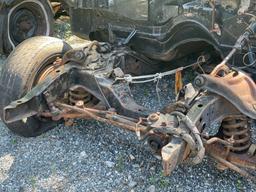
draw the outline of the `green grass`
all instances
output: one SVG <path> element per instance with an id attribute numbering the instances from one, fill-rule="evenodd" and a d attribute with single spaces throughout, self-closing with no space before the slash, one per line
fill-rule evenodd
<path id="1" fill-rule="evenodd" d="M 54 31 L 54 36 L 61 39 L 66 40 L 67 40 L 72 36 L 70 20 L 69 17 L 61 17 L 55 22 Z"/>
<path id="2" fill-rule="evenodd" d="M 124 158 L 122 155 L 120 155 L 117 160 L 116 167 L 115 167 L 117 171 L 121 173 L 121 171 L 122 173 L 125 167 Z"/>
<path id="3" fill-rule="evenodd" d="M 162 172 L 161 173 L 153 175 L 151 175 L 150 179 L 149 177 L 149 182 L 151 185 L 155 185 L 157 188 L 164 189 L 170 186 L 170 182 L 168 177 L 165 177 Z"/>

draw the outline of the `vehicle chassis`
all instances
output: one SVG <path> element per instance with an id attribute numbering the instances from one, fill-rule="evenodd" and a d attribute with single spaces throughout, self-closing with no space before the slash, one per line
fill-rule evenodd
<path id="1" fill-rule="evenodd" d="M 209 74 L 198 75 L 194 81 L 194 85 L 188 84 L 180 90 L 175 103 L 169 105 L 159 112 L 155 112 L 138 105 L 134 100 L 129 87 L 129 83 L 147 82 L 149 80 L 158 80 L 166 73 L 144 76 L 140 78 L 125 74 L 130 70 L 126 62 L 129 57 L 137 58 L 136 53 L 123 46 L 113 47 L 107 43 L 92 42 L 82 49 L 74 49 L 67 52 L 62 59 L 57 58 L 51 71 L 44 74 L 41 81 L 27 95 L 4 108 L 4 122 L 9 123 L 21 120 L 25 122 L 27 118 L 36 115 L 40 118 L 49 118 L 55 121 L 64 120 L 68 123 L 76 118 L 93 119 L 114 125 L 135 132 L 140 140 L 146 139 L 153 152 L 162 158 L 165 175 L 169 175 L 177 165 L 183 162 L 194 164 L 199 164 L 207 153 L 218 161 L 218 168 L 223 169 L 229 168 L 249 178 L 256 179 L 243 168 L 248 168 L 256 171 L 256 145 L 252 144 L 250 136 L 251 121 L 256 118 L 256 86 L 253 80 L 243 72 L 227 65 L 228 61 L 237 50 L 244 46 L 244 42 L 250 35 L 256 31 L 256 24 L 249 26 L 246 33 L 239 38 L 236 45 L 229 55 Z M 171 71 L 167 74 L 177 74 L 181 69 Z"/>

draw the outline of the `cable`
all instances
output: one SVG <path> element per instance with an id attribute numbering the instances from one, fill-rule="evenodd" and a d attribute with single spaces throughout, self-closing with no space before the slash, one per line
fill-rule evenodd
<path id="1" fill-rule="evenodd" d="M 197 61 L 199 69 L 204 73 L 202 74 L 206 74 L 201 65 L 201 63 L 204 63 L 205 61 L 204 62 L 205 58 L 205 57 L 201 55 L 201 56 L 198 57 Z M 202 58 L 201 62 L 200 59 L 200 58 Z"/>
<path id="2" fill-rule="evenodd" d="M 256 64 L 256 59 L 253 59 L 255 60 L 251 63 L 250 64 L 246 63 L 245 58 L 246 60 L 246 57 L 250 54 L 254 54 L 254 58 L 256 58 L 256 54 L 253 52 L 247 52 L 243 57 L 243 64 L 246 66 L 240 67 L 236 67 L 239 69 L 244 69 L 252 66 Z"/>
<path id="3" fill-rule="evenodd" d="M 249 13 L 243 13 L 243 15 L 246 15 L 256 18 L 256 15 Z"/>
<path id="4" fill-rule="evenodd" d="M 201 63 L 206 60 L 201 55 L 197 60 L 197 62 L 189 65 L 172 70 L 160 73 L 152 74 L 148 75 L 136 76 L 132 76 L 129 74 L 127 74 L 123 77 L 117 77 L 116 76 L 115 81 L 118 81 L 123 80 L 128 82 L 129 83 L 136 84 L 152 82 L 157 82 L 158 79 L 162 79 L 163 77 L 175 74 L 177 71 L 181 71 L 191 67 L 198 66 L 202 67 L 201 66 Z M 200 64 L 199 61 L 200 63 L 200 58 L 202 58 L 202 60 Z"/>

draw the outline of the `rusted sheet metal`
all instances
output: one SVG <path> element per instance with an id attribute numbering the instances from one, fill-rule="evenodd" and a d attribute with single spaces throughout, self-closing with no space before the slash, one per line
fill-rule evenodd
<path id="1" fill-rule="evenodd" d="M 253 119 L 256 119 L 256 86 L 253 80 L 249 76 L 244 73 L 240 71 L 234 71 L 226 73 L 229 69 L 227 66 L 223 66 L 210 75 L 201 75 L 200 77 L 196 78 L 195 82 L 197 86 L 203 89 L 209 90 L 211 92 L 215 93 L 224 97 L 235 106 L 243 113 Z"/>
<path id="2" fill-rule="evenodd" d="M 170 175 L 177 166 L 178 165 L 182 162 L 182 160 L 186 145 L 186 142 L 180 138 L 173 138 L 170 143 L 169 143 L 162 148 L 161 152 L 162 160 L 164 175 L 166 176 Z"/>

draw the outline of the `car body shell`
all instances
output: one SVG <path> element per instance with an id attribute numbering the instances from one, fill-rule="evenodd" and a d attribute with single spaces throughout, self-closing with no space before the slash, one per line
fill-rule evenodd
<path id="1" fill-rule="evenodd" d="M 235 0 L 224 0 L 214 5 L 216 9 L 207 1 L 196 1 L 182 0 L 178 1 L 172 0 L 150 1 L 140 0 L 123 1 L 111 0 L 98 0 L 97 2 L 89 0 L 74 0 L 70 12 L 72 20 L 72 31 L 77 35 L 84 38 L 89 38 L 92 40 L 107 41 L 113 43 L 122 43 L 134 30 L 136 33 L 129 41 L 128 45 L 135 50 L 153 59 L 168 61 L 187 54 L 193 50 L 204 50 L 206 46 L 211 46 L 221 54 L 223 54 L 230 49 L 237 39 L 247 27 L 251 17 L 237 14 L 242 2 Z M 247 8 L 251 11 L 255 11 L 255 5 L 249 1 L 250 7 Z M 141 4 L 146 5 L 140 9 Z M 138 11 L 130 11 L 138 9 Z"/>
<path id="2" fill-rule="evenodd" d="M 219 55 L 224 55 L 232 46 L 236 40 L 247 27 L 251 17 L 237 14 L 239 8 L 243 6 L 242 1 L 249 2 L 249 11 L 255 13 L 255 2 L 248 0 L 223 0 L 216 4 L 214 9 L 208 0 L 197 1 L 185 0 L 167 0 L 155 1 L 137 0 L 126 1 L 124 0 L 100 0 L 96 1 L 90 0 L 59 0 L 69 6 L 69 11 L 71 19 L 72 32 L 77 35 L 83 38 L 89 38 L 92 40 L 105 41 L 115 44 L 119 44 L 125 42 L 134 50 L 145 55 L 150 58 L 158 60 L 168 61 L 188 54 L 195 50 L 202 51 L 210 47 L 218 51 Z M 18 3 L 25 0 L 2 0 L 0 3 L 0 26 L 6 26 L 6 17 L 8 9 Z M 3 39 L 4 27 L 0 27 L 0 39 Z M 3 41 L 0 41 L 0 52 L 3 52 Z M 135 33 L 132 37 L 127 39 L 134 31 Z"/>

